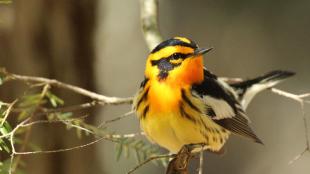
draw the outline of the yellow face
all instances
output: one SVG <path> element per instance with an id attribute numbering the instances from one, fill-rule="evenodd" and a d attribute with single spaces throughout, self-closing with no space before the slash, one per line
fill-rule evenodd
<path id="1" fill-rule="evenodd" d="M 203 64 L 202 55 L 211 49 L 201 49 L 192 41 L 186 38 L 176 37 L 175 38 L 167 40 L 158 45 L 150 54 L 147 61 L 145 73 L 146 78 L 160 81 L 165 83 L 182 84 L 190 84 L 204 80 L 203 79 Z"/>

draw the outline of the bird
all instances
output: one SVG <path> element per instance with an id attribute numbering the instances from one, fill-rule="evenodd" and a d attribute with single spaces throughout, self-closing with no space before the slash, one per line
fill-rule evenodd
<path id="1" fill-rule="evenodd" d="M 278 70 L 270 72 L 258 77 L 249 80 L 230 82 L 218 77 L 205 67 L 203 61 L 203 55 L 212 50 L 212 47 L 207 49 L 198 47 L 196 43 L 190 39 L 185 37 L 174 37 L 162 42 L 153 49 L 147 57 L 144 75 L 144 79 L 141 83 L 138 91 L 133 100 L 133 108 L 139 120 L 141 129 L 143 130 L 146 136 L 151 142 L 155 143 L 173 153 L 177 153 L 183 146 L 193 144 L 204 144 L 203 149 L 215 152 L 219 152 L 230 136 L 232 134 L 247 138 L 257 143 L 263 144 L 262 140 L 255 134 L 250 124 L 250 120 L 246 114 L 245 109 L 256 94 L 264 90 L 272 87 L 286 78 L 295 74 L 294 72 Z"/>

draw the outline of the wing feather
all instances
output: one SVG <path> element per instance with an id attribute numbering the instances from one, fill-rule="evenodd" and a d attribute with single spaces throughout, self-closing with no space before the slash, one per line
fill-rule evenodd
<path id="1" fill-rule="evenodd" d="M 249 120 L 245 114 L 245 113 L 237 99 L 236 95 L 233 94 L 232 88 L 228 88 L 223 82 L 219 81 L 215 75 L 205 69 L 204 72 L 204 80 L 202 83 L 193 85 L 192 88 L 192 93 L 202 99 L 206 105 L 207 110 L 205 111 L 206 115 L 210 116 L 216 123 L 235 134 L 243 136 L 251 139 L 259 143 L 263 142 L 256 136 L 254 132 L 249 125 Z M 208 115 L 208 113 L 212 113 L 212 115 Z"/>

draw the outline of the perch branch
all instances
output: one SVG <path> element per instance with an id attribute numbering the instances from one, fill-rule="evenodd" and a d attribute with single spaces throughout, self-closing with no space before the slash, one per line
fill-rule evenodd
<path id="1" fill-rule="evenodd" d="M 145 40 L 149 50 L 151 50 L 163 40 L 161 35 L 159 31 L 158 22 L 158 0 L 140 0 L 140 11 L 142 28 Z"/>
<path id="2" fill-rule="evenodd" d="M 199 169 L 198 172 L 199 170 L 198 174 L 203 174 L 203 167 L 204 157 L 204 153 L 203 146 L 200 151 L 199 165 Z"/>
<path id="3" fill-rule="evenodd" d="M 132 102 L 132 98 L 128 98 L 110 97 L 99 94 L 76 86 L 64 83 L 54 79 L 50 79 L 41 77 L 28 76 L 20 75 L 12 73 L 7 72 L 5 69 L 1 68 L 0 73 L 4 75 L 5 77 L 5 81 L 15 80 L 20 81 L 22 81 L 28 83 L 42 83 L 46 84 L 60 88 L 66 89 L 70 91 L 72 91 L 81 95 L 83 95 L 92 99 L 98 101 L 102 104 L 111 104 L 115 105 L 120 104 L 131 104 Z"/>
<path id="4" fill-rule="evenodd" d="M 113 122 L 118 121 L 131 115 L 134 114 L 134 111 L 130 111 L 122 115 L 109 120 L 103 122 L 98 125 L 98 128 L 100 128 L 107 124 L 109 124 Z"/>
<path id="5" fill-rule="evenodd" d="M 304 125 L 305 136 L 306 146 L 304 150 L 296 156 L 290 161 L 289 160 L 289 164 L 292 164 L 303 156 L 306 152 L 310 152 L 310 147 L 308 131 L 308 125 L 305 111 L 304 110 L 304 105 L 305 103 L 309 103 L 309 100 L 304 100 L 309 97 L 310 97 L 310 93 L 299 94 L 299 95 L 294 94 L 281 90 L 275 88 L 271 88 L 271 91 L 275 93 L 276 94 L 283 96 L 296 101 L 300 104 L 301 108 L 303 121 Z"/>
<path id="6" fill-rule="evenodd" d="M 192 152 L 194 149 L 199 148 L 204 149 L 202 148 L 206 145 L 204 144 L 192 144 L 188 145 L 184 145 L 175 157 L 169 162 L 166 172 L 166 174 L 188 174 L 188 170 L 190 159 L 194 156 L 194 152 Z M 203 172 L 200 170 L 199 168 L 199 172 Z M 200 165 L 202 165 L 201 163 Z"/>
<path id="7" fill-rule="evenodd" d="M 131 174 L 133 173 L 141 167 L 146 164 L 154 160 L 164 158 L 169 158 L 177 156 L 173 154 L 168 154 L 166 155 L 160 155 L 151 157 L 142 162 L 136 166 L 128 172 L 127 173 L 127 174 Z"/>

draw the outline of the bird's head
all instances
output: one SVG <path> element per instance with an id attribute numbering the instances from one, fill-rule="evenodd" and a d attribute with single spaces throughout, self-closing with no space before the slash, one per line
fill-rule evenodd
<path id="1" fill-rule="evenodd" d="M 212 49 L 212 48 L 205 49 L 199 48 L 196 43 L 187 38 L 181 37 L 175 37 L 162 42 L 153 49 L 149 55 L 147 60 L 145 74 L 146 78 L 153 80 L 158 80 L 159 82 L 175 84 L 190 84 L 201 82 L 203 79 L 203 62 L 202 55 L 206 53 Z"/>

